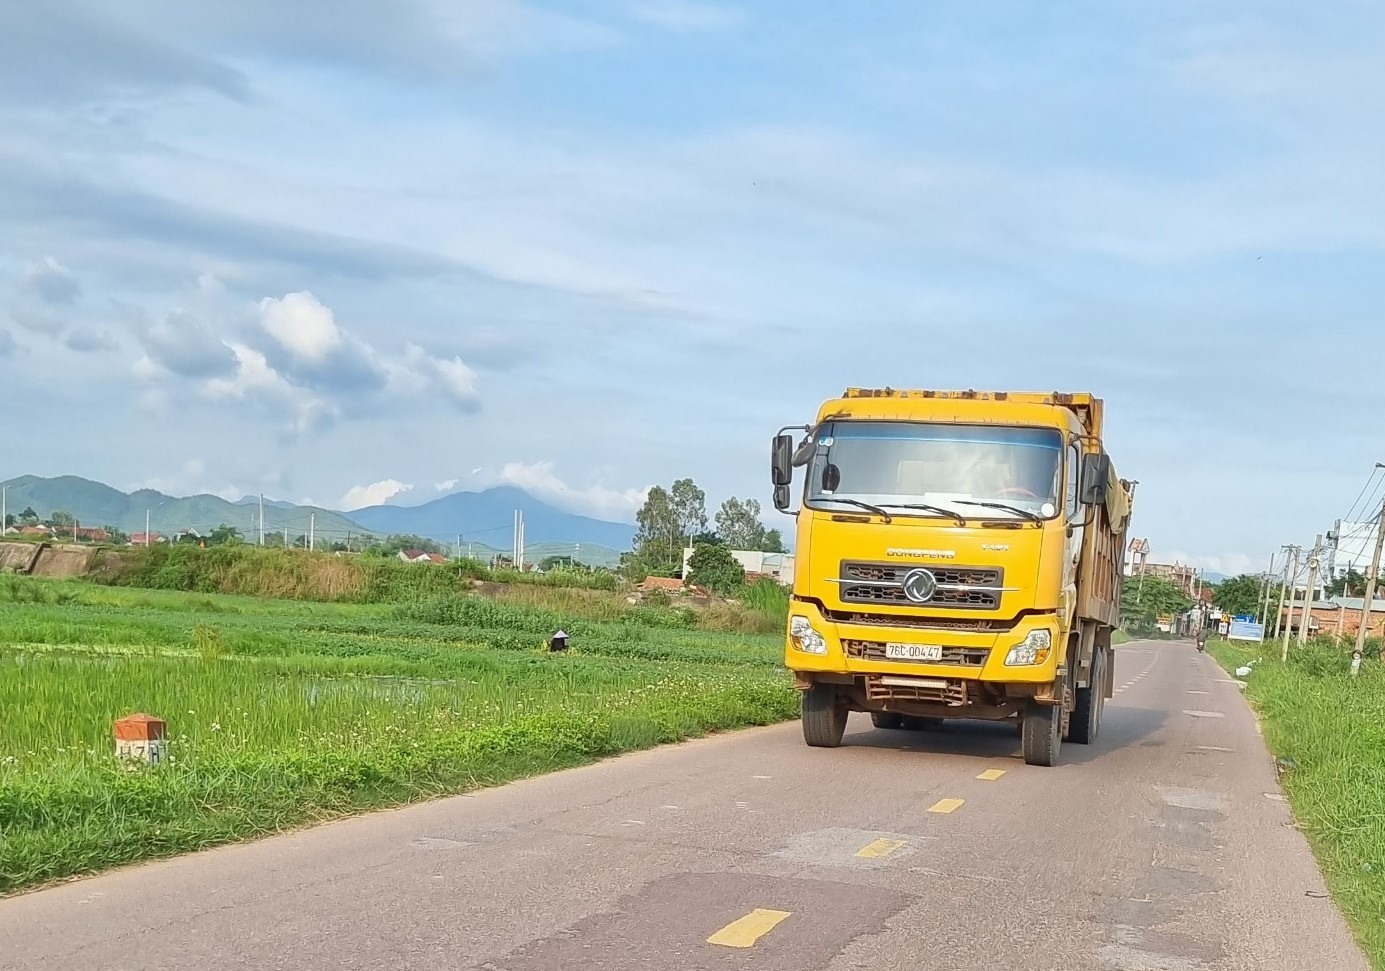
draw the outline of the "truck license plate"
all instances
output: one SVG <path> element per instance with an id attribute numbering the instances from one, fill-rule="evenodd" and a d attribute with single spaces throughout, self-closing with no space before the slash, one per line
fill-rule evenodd
<path id="1" fill-rule="evenodd" d="M 888 659 L 919 661 L 939 661 L 942 657 L 942 645 L 928 645 L 893 643 L 887 643 L 885 652 Z"/>

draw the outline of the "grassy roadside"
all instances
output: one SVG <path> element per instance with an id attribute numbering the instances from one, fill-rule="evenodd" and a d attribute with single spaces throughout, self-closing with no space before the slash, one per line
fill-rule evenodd
<path id="1" fill-rule="evenodd" d="M 585 591 L 527 592 L 510 600 L 437 595 L 395 604 L 327 603 L 104 587 L 82 582 L 5 578 L 0 584 L 0 825 L 0 895 L 85 872 L 257 836 L 332 817 L 480 787 L 709 732 L 793 718 L 797 699 L 779 669 L 780 636 L 698 628 L 679 610 L 630 606 L 614 595 Z M 136 710 L 167 718 L 172 741 L 166 765 L 128 772 L 112 758 L 111 720 Z M 547 654 L 541 645 L 559 624 L 574 638 L 568 654 Z"/>
<path id="2" fill-rule="evenodd" d="M 1357 680 L 1348 677 L 1350 652 L 1324 642 L 1293 649 L 1288 663 L 1280 663 L 1278 645 L 1258 646 L 1216 640 L 1209 642 L 1209 651 L 1229 672 L 1251 663 L 1245 694 L 1262 721 L 1267 746 L 1283 765 L 1282 782 L 1299 826 L 1309 840 L 1332 893 L 1376 969 L 1385 970 L 1385 671 L 1370 652 Z"/>

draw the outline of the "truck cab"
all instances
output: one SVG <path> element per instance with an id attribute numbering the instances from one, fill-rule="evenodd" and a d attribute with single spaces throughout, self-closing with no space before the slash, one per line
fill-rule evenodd
<path id="1" fill-rule="evenodd" d="M 877 728 L 918 728 L 952 717 L 1011 721 L 1020 727 L 1027 763 L 1055 765 L 1064 740 L 1087 744 L 1096 738 L 1113 683 L 1112 631 L 1117 626 L 1125 537 L 1131 506 L 1130 485 L 1116 477 L 1102 440 L 1102 401 L 1087 394 L 852 389 L 824 403 L 797 442 L 788 427 L 774 437 L 771 463 L 776 507 L 796 516 L 796 565 L 784 657 L 802 695 L 803 734 L 809 746 L 838 746 L 850 711 L 869 712 Z M 800 476 L 797 504 L 791 490 Z"/>

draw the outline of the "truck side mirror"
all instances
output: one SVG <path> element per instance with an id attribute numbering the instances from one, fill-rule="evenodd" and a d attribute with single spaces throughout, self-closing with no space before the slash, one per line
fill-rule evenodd
<path id="1" fill-rule="evenodd" d="M 784 512 L 788 510 L 791 499 L 790 489 L 788 485 L 778 485 L 774 487 L 773 498 L 774 504 L 777 510 Z"/>
<path id="2" fill-rule="evenodd" d="M 1105 502 L 1108 494 L 1112 464 L 1109 454 L 1103 451 L 1098 453 L 1086 453 L 1083 457 L 1079 495 L 1080 502 L 1086 505 L 1099 505 Z"/>
<path id="3" fill-rule="evenodd" d="M 786 487 L 792 483 L 792 469 L 793 441 L 791 435 L 781 434 L 775 437 L 772 442 L 771 475 L 772 484 L 777 487 Z"/>

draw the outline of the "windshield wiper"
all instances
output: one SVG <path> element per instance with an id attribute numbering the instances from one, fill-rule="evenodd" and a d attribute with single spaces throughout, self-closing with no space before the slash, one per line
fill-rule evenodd
<path id="1" fill-rule="evenodd" d="M 881 516 L 886 524 L 892 523 L 892 518 L 885 509 L 856 499 L 836 496 L 816 496 L 815 500 L 845 503 L 864 509 Z"/>
<path id="2" fill-rule="evenodd" d="M 892 508 L 916 510 L 933 512 L 954 518 L 960 526 L 965 526 L 967 522 L 966 517 L 957 511 L 934 505 L 917 503 L 912 504 L 898 503 L 887 503 Z"/>
<path id="3" fill-rule="evenodd" d="M 1042 517 L 1029 510 L 1008 504 L 988 501 L 960 500 L 954 500 L 957 504 L 1009 511 L 1025 517 L 1034 522 L 1043 522 Z"/>

